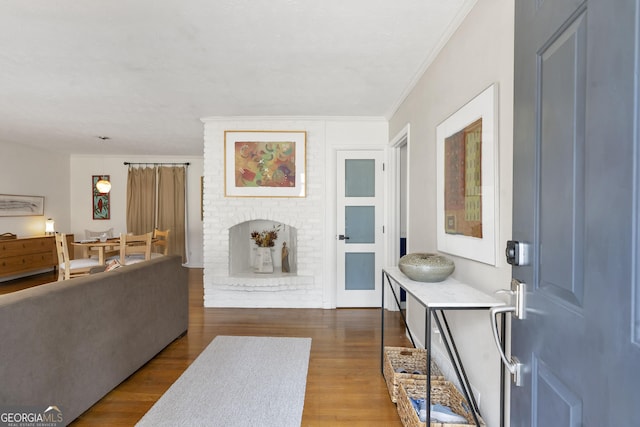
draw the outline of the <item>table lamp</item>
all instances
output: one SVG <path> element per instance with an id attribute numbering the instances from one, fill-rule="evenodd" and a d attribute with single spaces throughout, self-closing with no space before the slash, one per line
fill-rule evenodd
<path id="1" fill-rule="evenodd" d="M 45 233 L 48 235 L 52 235 L 55 233 L 54 226 L 54 221 L 52 218 L 48 218 L 45 223 Z"/>

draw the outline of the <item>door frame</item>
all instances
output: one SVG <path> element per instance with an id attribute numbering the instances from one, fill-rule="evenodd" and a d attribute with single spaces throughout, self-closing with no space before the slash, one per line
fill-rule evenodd
<path id="1" fill-rule="evenodd" d="M 336 151 L 336 158 L 337 178 L 346 177 L 346 161 L 356 159 L 373 159 L 375 163 L 375 193 L 373 197 L 348 196 L 339 188 L 343 186 L 338 180 L 336 188 L 336 233 L 334 242 L 336 247 L 336 268 L 334 277 L 336 281 L 336 307 L 379 307 L 383 284 L 382 271 L 386 264 L 387 245 L 386 238 L 386 198 L 387 188 L 385 166 L 387 159 L 385 146 L 376 149 L 340 150 Z M 339 242 L 338 235 L 343 233 L 347 234 L 345 216 L 347 206 L 365 206 L 370 207 L 373 202 L 375 207 L 374 242 L 370 243 Z M 375 254 L 374 289 L 350 290 L 346 289 L 347 284 L 345 279 L 346 253 L 359 253 L 361 252 Z"/>
<path id="2" fill-rule="evenodd" d="M 401 158 L 400 153 L 401 147 L 406 145 L 407 149 L 407 158 L 410 158 L 410 123 L 408 123 L 388 142 L 388 157 L 386 179 L 388 186 L 386 189 L 384 200 L 387 220 L 386 225 L 385 241 L 386 253 L 384 259 L 384 266 L 393 266 L 397 265 L 398 261 L 400 231 L 399 226 L 401 213 L 399 207 L 400 203 L 401 177 L 402 169 L 400 163 Z M 407 235 L 410 235 L 410 211 L 408 208 L 410 200 L 410 180 L 408 179 L 410 170 L 410 162 L 407 162 L 406 169 L 407 180 L 406 189 L 406 205 L 407 203 L 406 215 Z M 384 306 L 387 310 L 394 311 L 399 310 L 393 299 L 393 295 L 389 292 L 385 292 L 385 297 Z M 399 288 L 396 284 L 393 289 L 398 296 Z M 387 286 L 387 283 L 383 283 L 382 286 Z"/>
<path id="3" fill-rule="evenodd" d="M 383 154 L 383 162 L 386 166 L 388 162 L 388 149 L 383 145 L 367 144 L 341 145 L 336 145 L 328 146 L 326 151 L 327 165 L 331 165 L 326 171 L 327 176 L 325 193 L 327 202 L 325 209 L 325 226 L 327 231 L 324 242 L 324 253 L 326 254 L 325 265 L 327 274 L 326 278 L 327 282 L 323 289 L 323 308 L 330 309 L 335 309 L 337 306 L 337 284 L 335 280 L 336 276 L 329 272 L 337 272 L 337 248 L 336 241 L 338 233 L 337 230 L 337 202 L 336 198 L 337 174 L 337 153 L 340 151 L 381 151 Z M 384 193 L 383 203 L 387 203 L 387 196 L 389 192 L 388 179 L 388 173 L 383 173 L 383 189 Z M 383 267 L 386 266 L 387 256 L 388 251 L 387 232 L 383 233 Z M 386 232 L 388 221 L 386 207 L 383 207 L 383 213 L 384 217 L 382 222 Z"/>

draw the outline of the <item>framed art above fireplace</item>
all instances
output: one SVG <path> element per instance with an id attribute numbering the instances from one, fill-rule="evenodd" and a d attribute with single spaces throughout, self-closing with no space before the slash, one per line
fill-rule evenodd
<path id="1" fill-rule="evenodd" d="M 262 131 L 246 130 L 242 131 L 228 130 L 225 134 L 224 150 L 225 184 L 225 197 L 306 197 L 306 131 Z"/>

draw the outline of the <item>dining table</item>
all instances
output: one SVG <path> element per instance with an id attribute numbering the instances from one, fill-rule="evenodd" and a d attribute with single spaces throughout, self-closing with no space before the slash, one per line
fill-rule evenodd
<path id="1" fill-rule="evenodd" d="M 81 247 L 84 251 L 84 257 L 89 259 L 91 251 L 97 251 L 98 255 L 98 261 L 99 265 L 104 265 L 107 258 L 108 257 L 120 254 L 120 237 L 115 237 L 113 238 L 108 238 L 104 241 L 97 239 L 87 239 L 70 242 L 75 247 Z M 160 239 L 152 237 L 151 242 L 152 245 Z M 137 245 L 141 242 L 132 242 L 133 245 Z"/>
<path id="2" fill-rule="evenodd" d="M 105 261 L 108 256 L 119 255 L 120 251 L 120 241 L 119 236 L 115 238 L 109 238 L 104 241 L 100 241 L 99 239 L 88 239 L 70 242 L 74 246 L 83 248 L 85 258 L 89 258 L 89 252 L 95 250 L 98 254 L 98 262 L 100 265 L 104 265 Z"/>

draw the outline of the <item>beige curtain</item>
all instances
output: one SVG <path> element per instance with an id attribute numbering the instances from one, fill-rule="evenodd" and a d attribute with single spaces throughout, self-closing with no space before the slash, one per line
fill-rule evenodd
<path id="1" fill-rule="evenodd" d="M 184 263 L 186 262 L 185 237 L 185 167 L 160 167 L 158 170 L 158 209 L 157 228 L 161 230 L 170 230 L 169 239 L 169 254 L 181 255 Z"/>
<path id="2" fill-rule="evenodd" d="M 126 213 L 127 233 L 141 234 L 153 231 L 155 225 L 156 191 L 156 168 L 138 168 L 130 167 L 128 172 L 127 187 L 127 206 Z"/>

